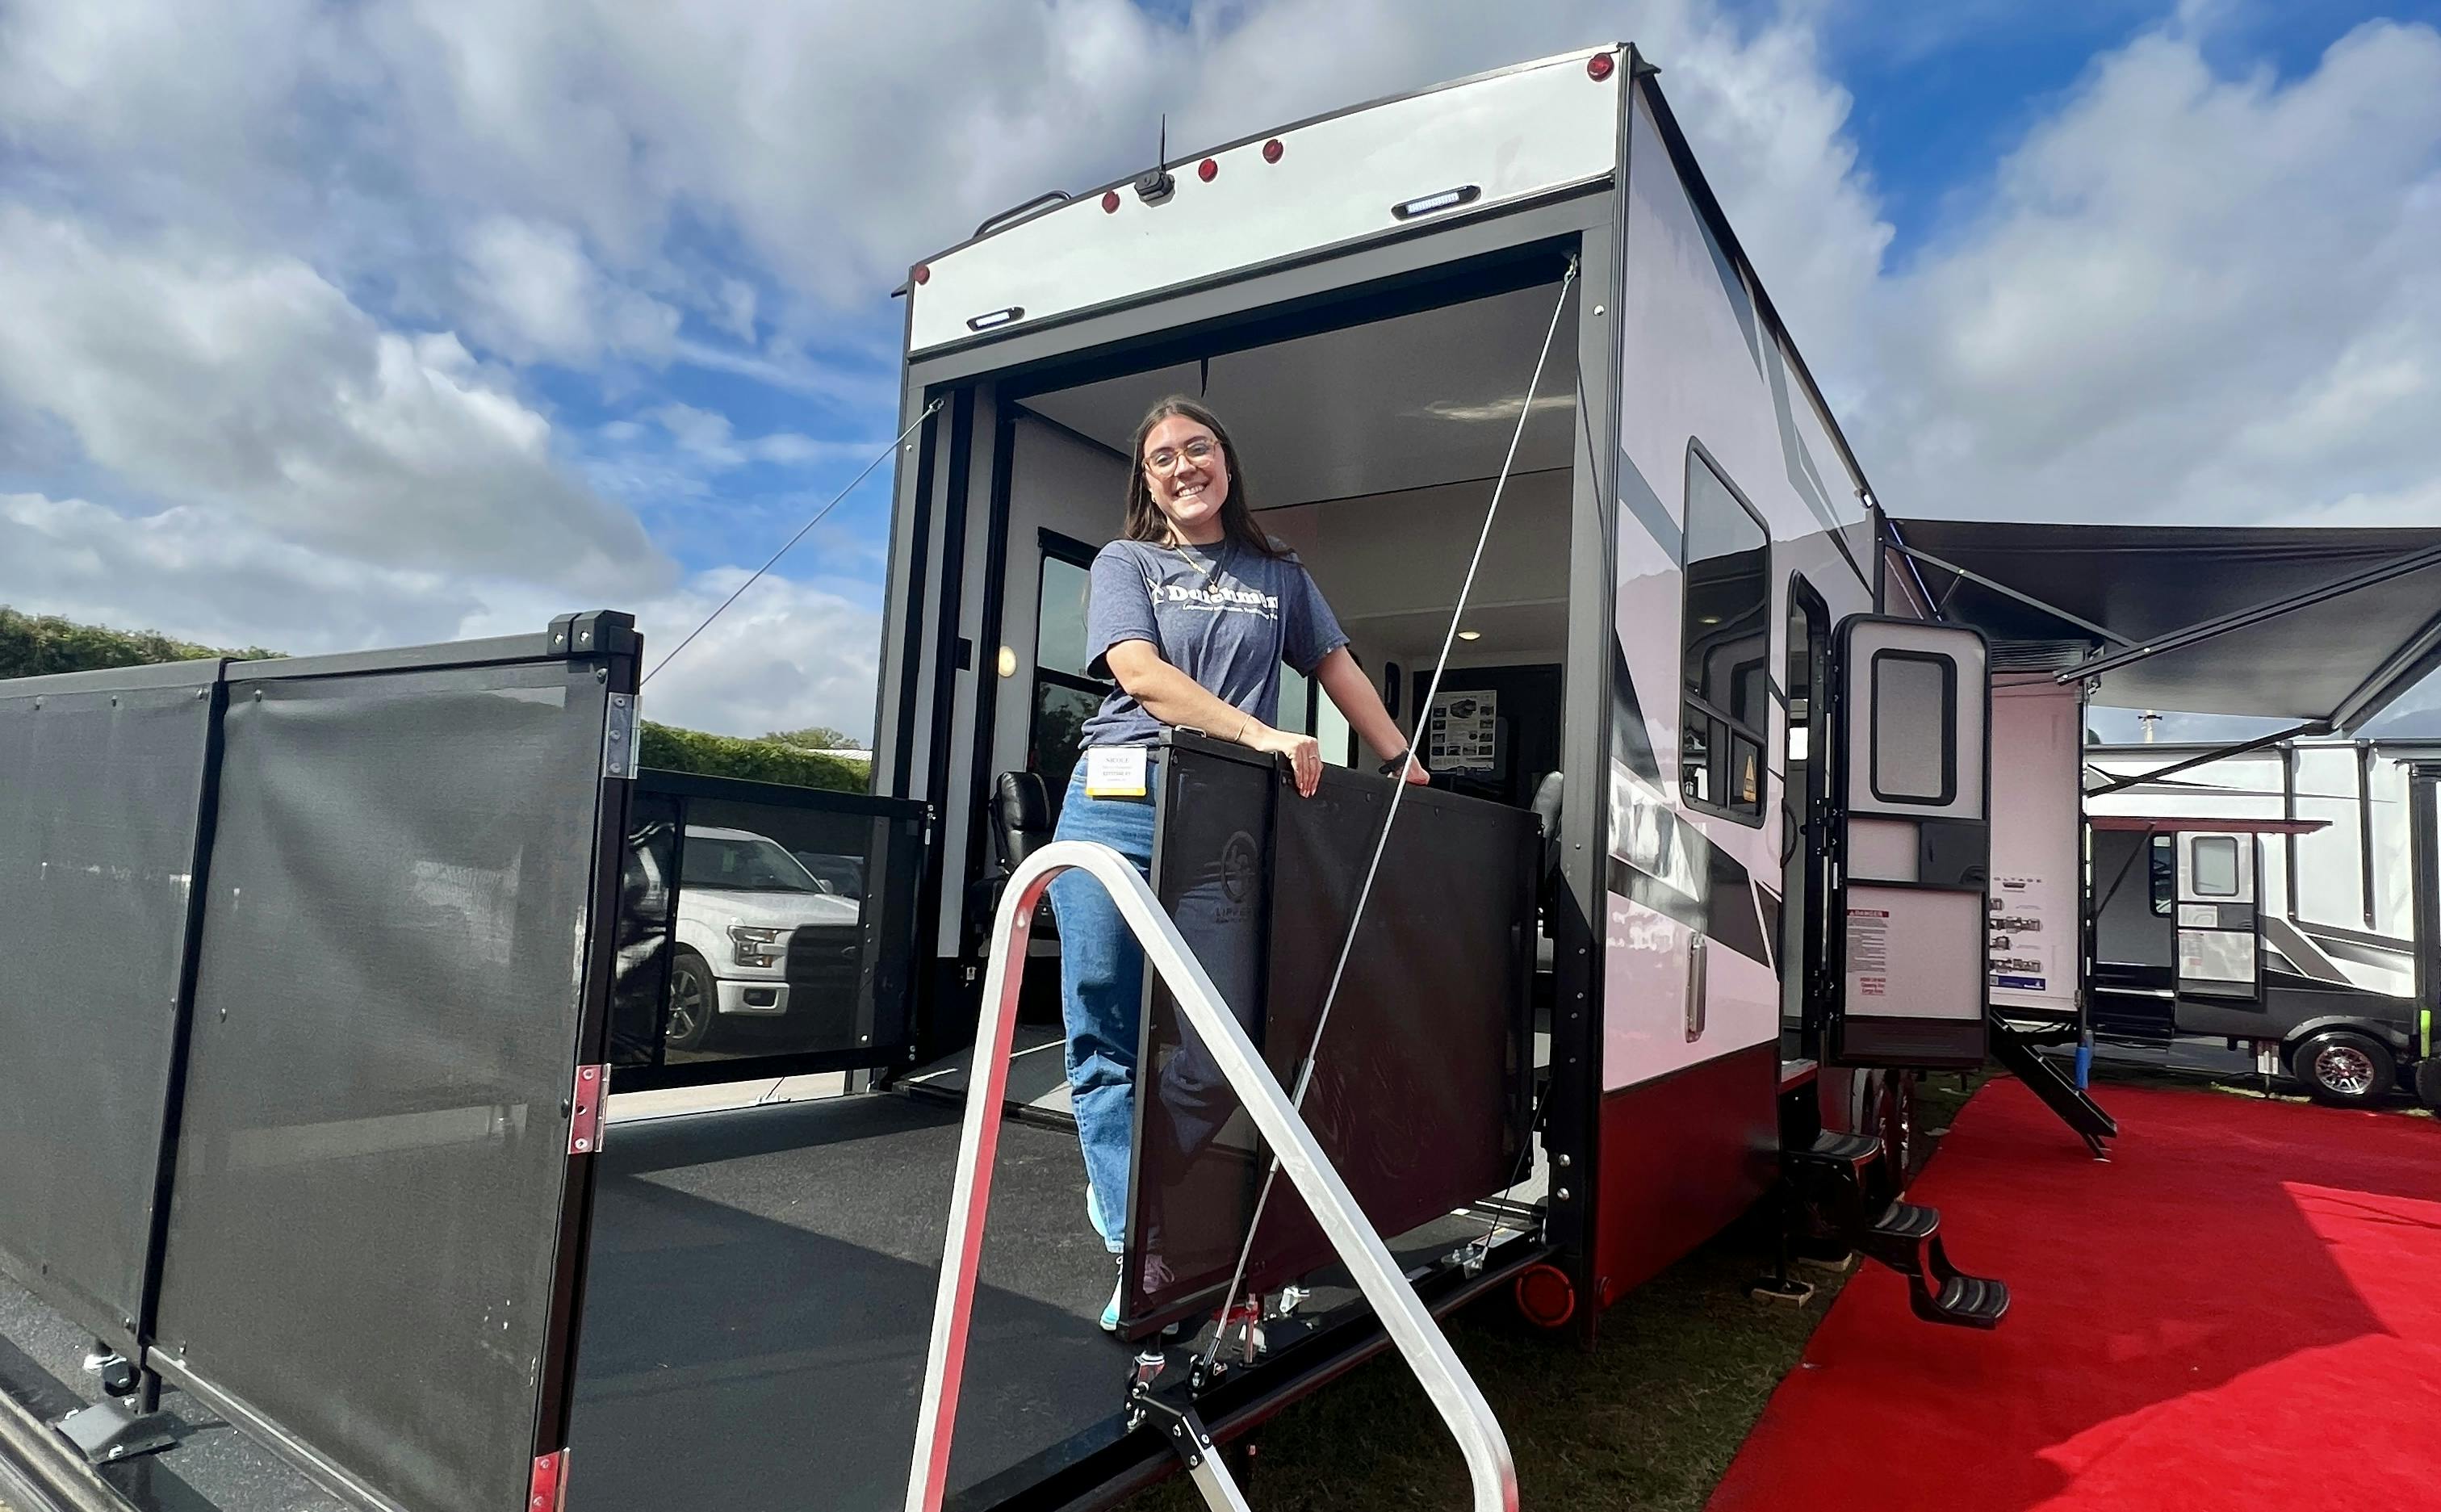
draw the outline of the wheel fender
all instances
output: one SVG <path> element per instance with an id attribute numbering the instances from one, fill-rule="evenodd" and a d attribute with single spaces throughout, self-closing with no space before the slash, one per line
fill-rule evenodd
<path id="1" fill-rule="evenodd" d="M 2412 1043 L 2404 1028 L 2371 1019 L 2342 1015 L 2331 1015 L 2307 1020 L 2290 1031 L 2281 1041 L 2282 1058 L 2288 1061 L 2298 1047 L 2316 1035 L 2336 1029 L 2360 1034 L 2377 1041 L 2392 1052 L 2395 1059 L 2403 1062 L 2412 1051 Z"/>

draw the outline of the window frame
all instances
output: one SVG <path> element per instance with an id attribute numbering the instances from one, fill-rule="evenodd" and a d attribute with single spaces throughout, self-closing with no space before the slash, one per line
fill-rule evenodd
<path id="1" fill-rule="evenodd" d="M 1056 561 L 1089 573 L 1099 550 L 1090 544 L 1045 528 L 1038 530 L 1037 573 L 1033 644 L 1027 655 L 1033 675 L 1028 688 L 1026 751 L 1028 770 L 1033 770 L 1040 731 L 1044 685 L 1100 699 L 1115 688 L 1116 682 L 1084 677 L 1044 664 L 1040 660 L 1043 643 L 1042 597 L 1046 584 L 1048 564 Z M 1047 798 L 1056 815 L 1064 797 L 1064 787 L 1054 787 L 1047 773 L 1037 773 L 1044 778 Z"/>
<path id="2" fill-rule="evenodd" d="M 1679 560 L 1681 603 L 1678 668 L 1680 724 L 1677 746 L 1679 801 L 1686 806 L 1749 828 L 1763 829 L 1773 801 L 1773 756 L 1769 711 L 1778 694 L 1771 676 L 1770 635 L 1777 595 L 1772 567 L 1772 538 L 1768 522 L 1701 440 L 1690 435 L 1683 480 Z M 1691 640 L 1692 578 L 1689 557 L 1697 467 L 1704 467 L 1761 533 L 1762 618 L 1764 644 L 1762 659 L 1764 689 L 1762 728 L 1746 722 L 1688 688 L 1687 660 Z M 1687 790 L 1685 757 L 1689 720 L 1697 711 L 1709 721 L 1705 733 L 1708 791 L 1716 785 L 1722 796 L 1730 791 L 1736 776 L 1729 760 L 1741 737 L 1756 750 L 1756 793 L 1751 806 L 1717 796 L 1698 798 Z"/>

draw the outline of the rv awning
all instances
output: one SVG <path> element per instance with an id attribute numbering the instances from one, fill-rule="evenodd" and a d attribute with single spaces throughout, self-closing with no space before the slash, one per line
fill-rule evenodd
<path id="1" fill-rule="evenodd" d="M 2149 817 L 2133 815 L 2089 815 L 2088 822 L 2096 831 L 2131 831 L 2155 833 L 2194 832 L 2295 836 L 2314 833 L 2329 827 L 2330 819 L 2229 819 L 2184 815 Z"/>
<path id="2" fill-rule="evenodd" d="M 2441 665 L 2441 530 L 2067 525 L 1917 519 L 1890 523 L 1944 617 L 1980 627 L 1998 644 L 2050 645 L 2080 640 L 2091 649 L 2083 661 L 2053 657 L 2049 668 L 2083 668 L 2100 676 L 2099 701 L 2122 707 L 2328 721 L 2345 731 L 2359 727 Z"/>

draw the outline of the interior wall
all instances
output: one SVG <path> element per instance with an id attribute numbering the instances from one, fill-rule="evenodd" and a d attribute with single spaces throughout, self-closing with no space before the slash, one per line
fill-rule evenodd
<path id="1" fill-rule="evenodd" d="M 1476 480 L 1262 511 L 1257 517 L 1262 526 L 1297 551 L 1350 638 L 1351 648 L 1380 688 L 1385 665 L 1396 663 L 1403 678 L 1397 723 L 1411 736 L 1414 730 L 1413 677 L 1430 671 L 1443 639 L 1492 494 L 1492 479 Z M 1452 668 L 1556 665 L 1564 659 L 1567 517 L 1574 479 L 1564 469 L 1512 476 L 1470 596 L 1465 625 L 1482 636 L 1453 647 Z"/>

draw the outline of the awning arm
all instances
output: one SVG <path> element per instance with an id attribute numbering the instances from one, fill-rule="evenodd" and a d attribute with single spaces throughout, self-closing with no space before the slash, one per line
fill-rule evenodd
<path id="1" fill-rule="evenodd" d="M 2441 546 L 2407 555 L 2366 571 L 2265 603 L 2156 637 L 2137 648 L 2097 657 L 2057 674 L 2054 680 L 2063 684 L 2093 676 L 2298 610 L 2441 564 Z"/>
<path id="2" fill-rule="evenodd" d="M 2332 724 L 2328 719 L 2316 719 L 2269 734 L 2217 748 L 2165 766 L 2117 778 L 2084 794 L 2088 798 L 2103 796 L 2177 774 L 2215 762 L 2276 745 L 2295 738 L 2331 733 Z"/>
<path id="3" fill-rule="evenodd" d="M 2441 615 L 2437 615 L 2413 638 L 2404 643 L 2333 711 L 2333 723 L 2343 730 L 2352 730 L 2369 715 L 2366 711 L 2378 711 L 2441 665 Z"/>
<path id="4" fill-rule="evenodd" d="M 2004 584 L 1899 541 L 1896 548 L 1908 557 L 1940 567 L 2003 596 L 2125 647 L 2136 647 L 2138 643 L 2128 638 Z"/>

